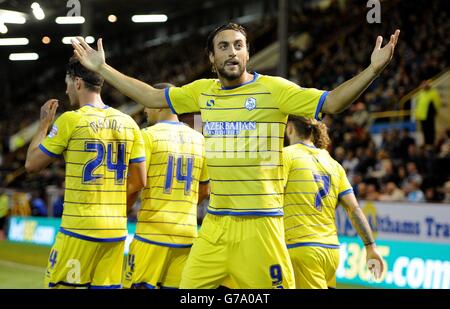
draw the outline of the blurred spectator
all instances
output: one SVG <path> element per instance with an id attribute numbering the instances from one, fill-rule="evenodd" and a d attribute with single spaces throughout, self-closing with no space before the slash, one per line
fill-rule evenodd
<path id="1" fill-rule="evenodd" d="M 379 194 L 377 188 L 375 184 L 369 183 L 367 186 L 367 190 L 366 199 L 370 201 L 378 201 L 379 199 Z"/>
<path id="2" fill-rule="evenodd" d="M 357 196 L 358 198 L 363 200 L 367 199 L 367 187 L 366 183 L 362 182 L 358 184 L 357 189 L 358 194 Z"/>
<path id="3" fill-rule="evenodd" d="M 425 196 L 423 192 L 420 188 L 420 183 L 419 183 L 414 180 L 410 182 L 409 182 L 405 189 L 407 193 L 407 201 L 416 203 L 421 202 L 425 202 Z"/>
<path id="4" fill-rule="evenodd" d="M 31 212 L 32 216 L 47 216 L 48 214 L 46 204 L 44 200 L 41 196 L 35 196 L 32 200 L 30 205 L 31 207 Z"/>
<path id="5" fill-rule="evenodd" d="M 444 184 L 444 195 L 445 193 L 444 203 L 450 204 L 450 180 L 448 181 Z"/>
<path id="6" fill-rule="evenodd" d="M 399 188 L 398 187 L 395 182 L 391 181 L 386 184 L 385 188 L 385 192 L 379 196 L 379 200 L 382 201 L 396 202 L 400 202 L 405 200 L 405 193 Z"/>
<path id="7" fill-rule="evenodd" d="M 424 137 L 424 141 L 426 145 L 434 145 L 435 139 L 435 118 L 441 106 L 441 101 L 440 96 L 437 90 L 431 87 L 431 82 L 432 81 L 428 80 L 423 82 L 421 86 L 422 88 L 418 94 L 415 110 L 416 121 L 420 121 Z"/>
<path id="8" fill-rule="evenodd" d="M 355 155 L 353 150 L 349 150 L 347 154 L 347 157 L 343 160 L 342 165 L 346 172 L 349 179 L 352 179 L 355 173 L 357 167 L 359 163 L 359 160 Z"/>
<path id="9" fill-rule="evenodd" d="M 61 195 L 57 197 L 52 206 L 53 208 L 53 217 L 62 217 L 63 210 L 64 206 L 64 195 Z"/>
<path id="10" fill-rule="evenodd" d="M 14 192 L 12 195 L 12 203 L 11 214 L 17 216 L 27 216 L 31 215 L 31 210 L 29 202 L 29 195 L 28 193 L 20 192 Z"/>
<path id="11" fill-rule="evenodd" d="M 408 134 L 410 134 L 408 129 L 404 128 L 402 131 L 402 132 L 399 145 L 399 152 L 400 156 L 395 156 L 395 158 L 401 158 L 405 161 L 408 157 L 408 150 L 410 145 L 415 145 L 415 140 Z"/>
<path id="12" fill-rule="evenodd" d="M 407 181 L 410 182 L 414 182 L 420 185 L 422 184 L 423 178 L 419 173 L 416 166 L 415 162 L 408 162 L 407 165 L 407 174 L 408 172 Z"/>
<path id="13" fill-rule="evenodd" d="M 369 124 L 370 120 L 370 116 L 368 112 L 364 103 L 360 101 L 354 105 L 352 117 L 353 123 L 359 128 L 367 128 Z"/>

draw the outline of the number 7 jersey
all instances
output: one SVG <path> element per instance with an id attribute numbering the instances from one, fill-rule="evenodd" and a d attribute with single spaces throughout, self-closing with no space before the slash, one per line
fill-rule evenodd
<path id="1" fill-rule="evenodd" d="M 283 148 L 284 177 L 285 181 L 284 208 L 285 237 L 288 248 L 308 244 L 339 245 L 335 223 L 335 210 L 341 197 L 353 191 L 342 166 L 329 155 L 328 151 L 305 144 L 299 143 Z"/>
<path id="2" fill-rule="evenodd" d="M 87 240 L 98 241 L 120 241 L 125 239 L 127 234 L 127 222 L 126 209 L 128 164 L 145 161 L 145 155 L 144 144 L 139 127 L 131 117 L 113 108 L 107 106 L 103 109 L 97 108 L 90 105 L 86 105 L 77 110 L 64 113 L 55 122 L 49 134 L 38 147 L 48 155 L 56 158 L 64 156 L 66 167 L 65 183 L 64 206 L 60 232 L 67 235 Z"/>
<path id="3" fill-rule="evenodd" d="M 145 144 L 147 163 L 147 184 L 142 193 L 142 204 L 139 212 L 135 238 L 141 241 L 165 246 L 182 248 L 191 246 L 194 238 L 197 237 L 197 208 L 199 183 L 205 183 L 209 181 L 205 159 L 204 136 L 181 122 L 162 121 L 141 131 Z"/>

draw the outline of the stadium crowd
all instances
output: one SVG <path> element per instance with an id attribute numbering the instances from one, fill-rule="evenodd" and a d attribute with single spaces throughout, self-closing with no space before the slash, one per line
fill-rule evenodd
<path id="1" fill-rule="evenodd" d="M 419 145 L 413 133 L 405 129 L 391 129 L 383 131 L 380 139 L 376 140 L 370 132 L 372 112 L 399 109 L 398 103 L 403 96 L 419 86 L 421 82 L 434 76 L 448 67 L 448 47 L 450 25 L 447 1 L 394 1 L 388 5 L 396 6 L 384 15 L 381 24 L 369 24 L 365 22 L 366 7 L 355 10 L 339 8 L 337 3 L 323 12 L 304 10 L 294 15 L 290 28 L 309 32 L 312 42 L 307 50 L 291 49 L 290 58 L 290 79 L 305 87 L 331 89 L 352 76 L 365 66 L 372 50 L 365 45 L 374 33 L 386 34 L 396 27 L 404 29 L 398 48 L 399 57 L 395 57 L 391 65 L 396 70 L 386 70 L 351 109 L 336 117 L 325 116 L 324 120 L 330 129 L 332 144 L 329 150 L 335 159 L 344 166 L 358 198 L 377 201 L 440 202 L 450 203 L 450 182 L 449 178 L 450 154 L 450 132 L 438 137 L 434 145 Z M 64 187 L 64 162 L 55 164 L 37 175 L 27 176 L 19 172 L 19 177 L 14 175 L 25 163 L 26 147 L 21 147 L 13 153 L 9 152 L 11 135 L 38 119 L 40 105 L 51 97 L 64 98 L 65 85 L 61 83 L 60 71 L 39 72 L 39 83 L 31 80 L 25 91 L 5 102 L 0 131 L 0 187 L 8 187 L 30 192 L 32 215 L 47 215 L 50 206 L 45 196 L 48 186 Z M 111 63 L 125 73 L 147 82 L 165 81 L 180 85 L 206 73 L 209 67 L 202 51 L 205 39 L 201 34 L 156 46 L 148 46 L 139 50 L 129 50 L 111 59 Z M 127 101 L 124 96 L 106 84 L 102 95 L 106 102 L 115 108 Z M 52 213 L 58 215 L 63 202 L 59 198 L 52 201 Z M 271 28 L 260 40 L 267 40 L 276 34 L 275 23 L 272 19 Z M 336 15 L 340 15 L 347 23 L 339 26 L 340 32 L 336 33 L 335 28 Z M 252 31 L 262 27 L 264 23 L 250 25 Z M 143 126 L 143 117 L 136 114 L 136 120 Z M 262 43 L 258 42 L 252 52 L 257 52 Z M 318 25 L 313 22 L 317 17 L 324 21 Z M 356 24 L 351 23 L 352 19 L 362 21 Z M 183 49 L 183 53 L 172 53 L 177 50 Z M 420 15 L 410 13 L 420 11 Z"/>

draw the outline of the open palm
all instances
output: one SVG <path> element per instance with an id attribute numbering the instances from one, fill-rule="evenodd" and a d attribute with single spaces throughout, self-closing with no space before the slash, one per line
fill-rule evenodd
<path id="1" fill-rule="evenodd" d="M 390 36 L 390 40 L 382 49 L 381 47 L 383 40 L 382 36 L 378 36 L 377 39 L 376 44 L 371 56 L 371 65 L 377 75 L 388 65 L 392 58 L 394 53 L 395 47 L 397 43 L 400 32 L 401 31 L 397 29 L 394 34 Z"/>
<path id="2" fill-rule="evenodd" d="M 103 48 L 102 41 L 101 37 L 97 42 L 97 51 L 89 46 L 82 37 L 77 37 L 77 40 L 72 39 L 72 45 L 74 49 L 74 54 L 79 60 L 81 64 L 91 71 L 98 72 L 102 66 L 105 62 L 105 54 Z"/>

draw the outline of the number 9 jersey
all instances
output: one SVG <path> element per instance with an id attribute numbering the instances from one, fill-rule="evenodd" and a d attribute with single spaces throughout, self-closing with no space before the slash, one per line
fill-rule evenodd
<path id="1" fill-rule="evenodd" d="M 125 239 L 127 234 L 127 217 L 126 212 L 127 190 L 127 176 L 129 163 L 137 163 L 145 160 L 144 142 L 139 128 L 131 117 L 113 108 L 107 106 L 103 109 L 97 108 L 90 105 L 86 105 L 77 110 L 64 113 L 55 122 L 49 134 L 38 147 L 49 156 L 57 158 L 64 156 L 66 167 L 65 184 L 64 207 L 60 232 L 67 235 L 91 241 L 120 241 Z"/>
<path id="2" fill-rule="evenodd" d="M 141 131 L 146 145 L 147 184 L 142 193 L 142 204 L 139 212 L 135 238 L 142 241 L 158 245 L 181 248 L 191 246 L 193 241 L 197 236 L 197 211 L 199 183 L 207 183 L 209 179 L 206 166 L 204 140 L 203 135 L 181 122 L 161 121 L 156 124 Z"/>
<path id="3" fill-rule="evenodd" d="M 339 243 L 335 223 L 335 209 L 338 205 L 340 199 L 343 195 L 354 192 L 341 165 L 332 158 L 326 150 L 319 149 L 311 145 L 299 143 L 284 148 L 283 153 L 284 177 L 285 181 L 284 212 L 285 237 L 288 248 L 292 248 L 305 245 L 312 246 L 338 247 Z"/>

